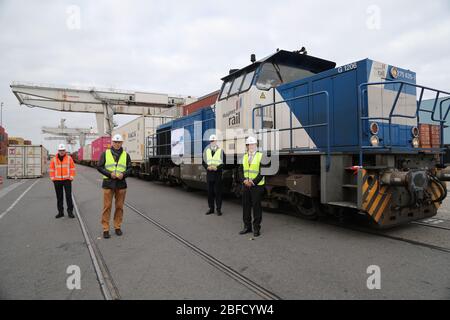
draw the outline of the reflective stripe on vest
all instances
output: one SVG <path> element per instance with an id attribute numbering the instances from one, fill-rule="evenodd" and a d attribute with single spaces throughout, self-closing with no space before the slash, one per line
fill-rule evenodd
<path id="1" fill-rule="evenodd" d="M 213 157 L 211 148 L 208 148 L 206 152 L 207 160 L 206 162 L 208 166 L 219 166 L 223 164 L 222 155 L 222 150 L 219 148 L 218 147 Z"/>
<path id="2" fill-rule="evenodd" d="M 105 159 L 105 169 L 110 172 L 120 173 L 124 173 L 126 171 L 127 167 L 126 168 L 127 160 L 127 152 L 123 151 L 120 157 L 118 162 L 115 161 L 111 151 L 109 148 L 105 153 L 106 158 Z M 103 175 L 103 179 L 109 179 L 109 177 Z"/>
<path id="3" fill-rule="evenodd" d="M 262 153 L 258 152 L 257 151 L 253 158 L 251 164 L 249 164 L 249 157 L 248 153 L 245 154 L 243 160 L 243 164 L 244 178 L 253 180 L 257 177 L 260 172 L 260 166 L 262 157 Z M 258 185 L 262 187 L 265 183 L 265 179 L 263 176 L 263 178 Z"/>
<path id="4" fill-rule="evenodd" d="M 66 180 L 71 178 L 71 172 L 75 170 L 74 169 L 70 169 L 70 159 L 71 159 L 69 155 L 66 155 L 63 159 L 63 161 L 58 164 L 58 156 L 55 156 L 53 159 L 55 170 L 50 170 L 51 173 L 55 171 L 55 174 L 52 179 L 55 179 Z"/>

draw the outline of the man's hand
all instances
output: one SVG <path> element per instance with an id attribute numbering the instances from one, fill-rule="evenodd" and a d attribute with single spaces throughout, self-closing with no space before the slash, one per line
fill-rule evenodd
<path id="1" fill-rule="evenodd" d="M 112 172 L 111 175 L 112 180 L 113 179 L 117 179 L 117 176 L 115 172 Z"/>
<path id="2" fill-rule="evenodd" d="M 117 177 L 119 180 L 123 180 L 124 176 L 123 173 L 119 173 L 117 176 Z"/>
<path id="3" fill-rule="evenodd" d="M 217 167 L 216 166 L 212 166 L 212 171 L 217 171 Z"/>

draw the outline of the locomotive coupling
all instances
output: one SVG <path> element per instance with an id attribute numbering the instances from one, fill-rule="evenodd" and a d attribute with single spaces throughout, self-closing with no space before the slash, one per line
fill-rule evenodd
<path id="1" fill-rule="evenodd" d="M 428 185 L 429 179 L 426 171 L 409 171 L 405 172 L 401 171 L 390 171 L 382 174 L 381 177 L 381 183 L 385 185 L 396 186 L 401 186 L 410 187 L 414 189 L 425 189 Z M 450 171 L 449 173 L 448 173 L 450 178 Z"/>

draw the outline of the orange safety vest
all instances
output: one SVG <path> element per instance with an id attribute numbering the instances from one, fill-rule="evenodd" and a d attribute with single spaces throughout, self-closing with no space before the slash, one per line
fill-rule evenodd
<path id="1" fill-rule="evenodd" d="M 76 174 L 74 162 L 70 155 L 66 155 L 61 162 L 57 154 L 50 162 L 50 167 L 49 171 L 51 180 L 54 181 L 73 180 Z"/>

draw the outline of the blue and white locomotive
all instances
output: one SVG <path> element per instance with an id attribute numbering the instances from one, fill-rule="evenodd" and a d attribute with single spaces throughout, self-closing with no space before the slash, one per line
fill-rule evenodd
<path id="1" fill-rule="evenodd" d="M 202 152 L 211 133 L 218 134 L 227 158 L 224 180 L 228 189 L 239 196 L 241 188 L 237 169 L 245 149 L 245 139 L 249 134 L 258 136 L 261 150 L 265 152 L 268 165 L 276 158 L 276 171 L 266 176 L 266 189 L 265 206 L 276 207 L 282 202 L 289 202 L 302 216 L 314 218 L 323 213 L 341 214 L 344 209 L 367 216 L 374 225 L 383 228 L 434 216 L 447 193 L 445 181 L 449 180 L 450 172 L 443 164 L 443 131 L 449 111 L 450 93 L 417 85 L 415 72 L 367 59 L 336 68 L 336 63 L 307 55 L 305 50 L 291 52 L 282 50 L 256 62 L 252 54 L 252 64 L 238 70 L 232 70 L 223 80 L 222 89 L 214 106 L 173 121 L 158 128 L 156 136 L 148 139 L 147 177 L 195 188 L 204 188 L 206 173 L 201 164 Z M 439 145 L 421 139 L 421 116 L 425 113 L 431 116 L 433 127 L 440 137 Z M 423 97 L 432 92 L 436 102 L 431 110 L 422 106 Z M 183 142 L 182 151 L 172 152 L 174 134 Z"/>

